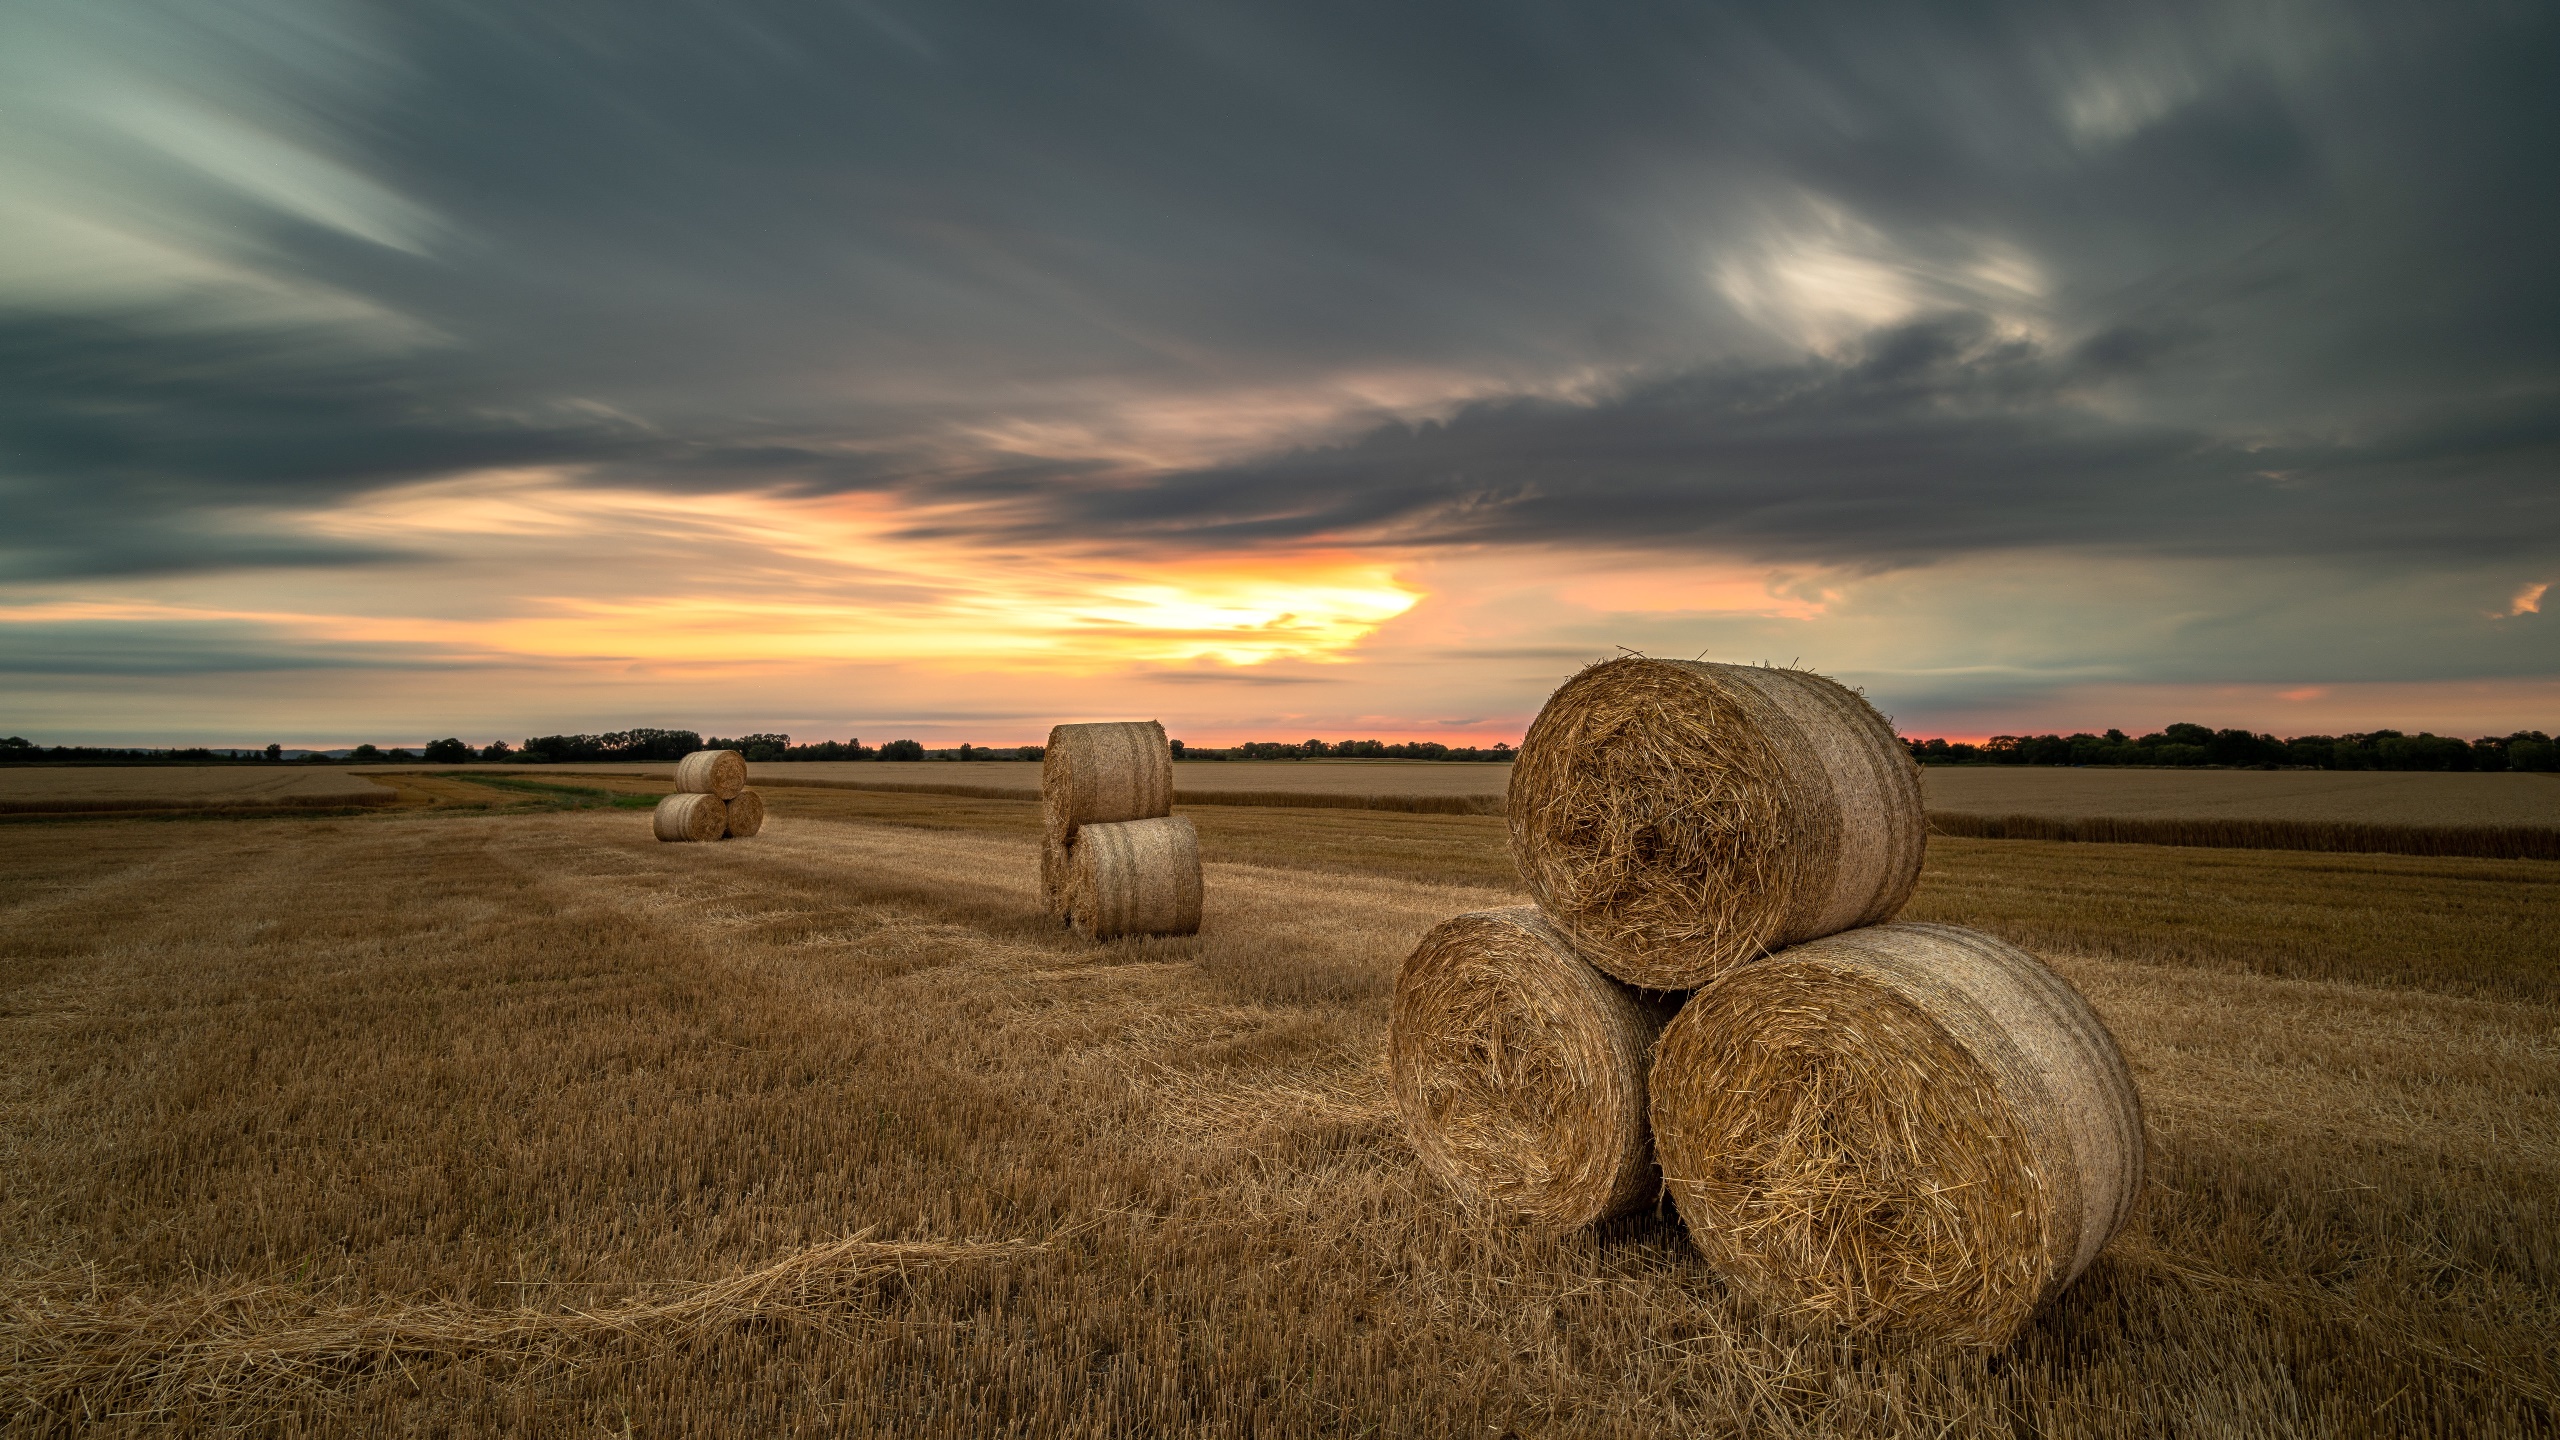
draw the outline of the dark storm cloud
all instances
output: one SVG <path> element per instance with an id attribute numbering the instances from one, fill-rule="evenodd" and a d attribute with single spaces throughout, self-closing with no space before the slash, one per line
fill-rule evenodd
<path id="1" fill-rule="evenodd" d="M 1884 334 L 1857 360 L 1703 372 L 1641 384 L 1593 404 L 1525 400 L 1471 405 L 1445 423 L 1384 426 L 1355 443 L 1106 489 L 1061 489 L 1023 498 L 1018 534 L 1060 531 L 1223 545 L 1342 536 L 1437 544 L 1597 542 L 1614 548 L 1694 544 L 1781 560 L 1889 567 L 1985 549 L 2094 545 L 2168 554 L 2393 556 L 2452 561 L 2547 555 L 2560 545 L 2560 404 L 2548 393 L 2441 408 L 2412 428 L 2345 442 L 2246 445 L 2190 427 L 2110 417 L 2090 401 L 2148 341 L 2116 331 L 2059 356 L 1989 336 L 1978 317 L 1953 316 Z"/>
<path id="2" fill-rule="evenodd" d="M 1264 6 L 1169 1 L 1078 6 L 388 5 L 367 9 L 30 7 L 15 52 L 83 82 L 6 154 L 60 182 L 40 196 L 372 320 L 212 319 L 16 285 L 0 289 L 0 465 L 16 576 L 397 559 L 220 532 L 204 518 L 489 467 L 558 464 L 614 481 L 690 489 L 886 490 L 959 506 L 939 531 L 1178 548 L 1320 536 L 1709 545 L 1879 567 L 2004 546 L 2100 543 L 2187 550 L 2440 554 L 2549 550 L 2560 280 L 2541 252 L 2560 217 L 2559 25 L 2539 7 L 2292 5 Z M 1061 448 L 953 440 L 1145 397 L 1196 399 L 1371 373 L 1445 374 L 1485 400 L 1438 424 L 1248 463 L 1150 477 Z M 163 89 L 209 108 L 250 142 L 125 123 Z M 1551 400 L 1593 372 L 1623 377 L 1594 398 Z"/>

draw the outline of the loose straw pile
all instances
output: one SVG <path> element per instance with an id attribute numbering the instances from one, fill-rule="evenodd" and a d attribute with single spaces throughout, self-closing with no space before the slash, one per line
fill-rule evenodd
<path id="1" fill-rule="evenodd" d="M 767 812 L 760 794 L 748 788 L 745 760 L 736 750 L 719 749 L 694 751 L 679 761 L 675 771 L 675 791 L 658 802 L 653 821 L 656 837 L 662 841 L 716 841 L 725 838 L 751 838 L 762 830 Z"/>
<path id="2" fill-rule="evenodd" d="M 2112 1038 L 2079 993 L 2024 950 L 1951 926 L 1887 925 L 1915 888 L 1926 842 L 1916 770 L 1889 725 L 1855 692 L 1809 672 L 1631 658 L 1591 666 L 1555 693 L 1524 739 L 1508 799 L 1514 853 L 1537 907 L 1459 916 L 1434 929 L 1401 967 L 1389 1043 L 1397 1099 L 1423 1168 L 1464 1205 L 1558 1227 L 1589 1224 L 1667 1194 L 1700 1250 L 1736 1290 L 1780 1313 L 1856 1330 L 1898 1329 L 1976 1345 L 2004 1344 L 2033 1311 L 2085 1271 L 2130 1212 L 2143 1175 L 2140 1101 Z"/>
<path id="3" fill-rule="evenodd" d="M 1044 755 L 1042 778 L 1043 828 L 1040 886 L 1044 912 L 1090 938 L 1196 934 L 1200 924 L 1203 884 L 1196 833 L 1189 819 L 1173 817 L 1172 752 L 1160 722 L 1150 721 L 1059 725 L 1052 729 Z"/>

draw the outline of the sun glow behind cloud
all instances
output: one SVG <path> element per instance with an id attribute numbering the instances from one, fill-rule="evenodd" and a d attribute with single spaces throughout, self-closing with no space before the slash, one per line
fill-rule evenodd
<path id="1" fill-rule="evenodd" d="M 294 634 L 437 646 L 484 657 L 665 666 L 770 666 L 822 661 L 956 665 L 995 663 L 1073 674 L 1162 665 L 1257 666 L 1280 660 L 1333 663 L 1423 597 L 1386 562 L 1316 550 L 1151 564 L 1052 552 L 998 554 L 913 537 L 920 516 L 875 497 L 690 496 L 582 486 L 569 474 L 520 470 L 394 490 L 301 518 L 295 528 L 315 537 L 409 550 L 423 563 L 377 571 L 361 589 L 331 588 L 332 604 L 301 612 L 275 603 L 272 576 L 237 603 L 144 604 L 159 618 L 253 621 Z"/>

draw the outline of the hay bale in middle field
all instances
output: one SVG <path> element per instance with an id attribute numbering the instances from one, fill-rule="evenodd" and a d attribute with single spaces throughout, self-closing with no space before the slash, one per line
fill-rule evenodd
<path id="1" fill-rule="evenodd" d="M 1659 989 L 1693 989 L 1768 950 L 1892 918 L 1917 884 L 1927 834 L 1916 767 L 1889 725 L 1856 693 L 1818 675 L 1796 670 L 1629 657 L 1590 666 L 1557 690 L 1525 735 L 1507 794 L 1512 849 L 1528 891 L 1589 962 L 1626 982 Z"/>
<path id="2" fill-rule="evenodd" d="M 1484 1205 L 1560 1229 L 1584 1226 L 1641 1206 L 1660 1192 L 1646 1112 L 1646 1071 L 1655 1039 L 1677 1008 L 1677 997 L 1648 995 L 1611 979 L 1576 956 L 1565 938 L 1532 907 L 1462 914 L 1433 928 L 1400 967 L 1393 1004 L 1389 1048 L 1394 1091 L 1409 1136 L 1426 1171 L 1468 1205 Z"/>
<path id="3" fill-rule="evenodd" d="M 1187 935 L 1199 931 L 1203 902 L 1203 882 L 1196 832 L 1188 817 L 1173 817 L 1084 825 L 1078 830 L 1071 851 L 1065 900 L 1068 919 L 1080 933 L 1094 940 L 1136 935 Z"/>
<path id="4" fill-rule="evenodd" d="M 766 820 L 766 806 L 759 793 L 751 788 L 742 790 L 726 802 L 726 833 L 729 838 L 751 838 L 759 834 Z"/>
<path id="5" fill-rule="evenodd" d="M 1991 937 L 1945 925 L 1876 926 L 1811 942 L 1744 966 L 1692 997 L 1655 1046 L 1649 1111 L 1665 1184 L 1697 1246 L 1729 1283 L 1776 1309 L 1857 1330 L 1895 1328 L 1988 1347 L 2005 1343 L 2035 1308 L 2083 1273 L 2130 1214 L 2141 1188 L 2145 1154 L 2139 1097 L 2115 1042 L 2081 995 L 2030 954 Z"/>
<path id="6" fill-rule="evenodd" d="M 745 787 L 748 779 L 745 761 L 737 751 L 724 749 L 712 750 L 706 749 L 689 753 L 678 762 L 674 774 L 674 787 L 677 792 L 712 794 L 725 801 L 735 798 Z"/>
<path id="7" fill-rule="evenodd" d="M 727 805 L 715 795 L 698 792 L 679 792 L 663 797 L 655 808 L 653 819 L 654 833 L 659 840 L 704 842 L 719 841 L 726 833 L 728 818 Z"/>
<path id="8" fill-rule="evenodd" d="M 1061 843 L 1073 840 L 1082 825 L 1165 817 L 1171 813 L 1174 794 L 1170 745 L 1160 722 L 1152 721 L 1069 724 L 1052 727 L 1044 754 L 1041 781 L 1044 835 Z"/>

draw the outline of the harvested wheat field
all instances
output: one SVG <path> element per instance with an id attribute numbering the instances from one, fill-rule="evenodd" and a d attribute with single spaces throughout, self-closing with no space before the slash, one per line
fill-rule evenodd
<path id="1" fill-rule="evenodd" d="M 1967 766 L 1922 768 L 1926 804 L 1933 811 L 1986 814 L 2034 814 L 2059 818 L 2280 820 L 2419 825 L 2560 825 L 2560 775 L 2514 772 L 2486 773 L 2206 770 Z"/>
<path id="2" fill-rule="evenodd" d="M 332 808 L 390 803 L 393 794 L 372 778 L 341 769 L 235 766 L 12 766 L 0 769 L 0 814 L 64 813 L 242 808 Z"/>
<path id="3" fill-rule="evenodd" d="M 755 846 L 661 846 L 633 813 L 667 787 L 600 778 L 592 791 L 415 781 L 421 803 L 378 818 L 17 825 L 0 832 L 0 1254 L 0 1412 L 13 1432 L 178 1433 L 231 1425 L 278 1433 L 1109 1435 L 2353 1435 L 2549 1433 L 2560 1375 L 2560 992 L 2552 967 L 2560 867 L 2527 863 L 1939 840 L 1909 919 L 1947 919 L 2039 946 L 2099 1010 L 2142 1087 L 2152 1148 L 2136 1215 L 2079 1282 L 1988 1355 L 1793 1327 L 1724 1289 L 1660 1208 L 1563 1235 L 1462 1221 L 1423 1174 L 1398 1126 L 1382 1052 L 1397 962 L 1441 918 L 1519 902 L 1491 816 L 1192 808 L 1210 875 L 1200 936 L 1088 944 L 1037 914 L 1036 800 L 769 789 L 777 822 Z"/>

